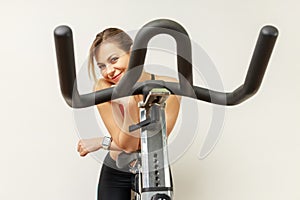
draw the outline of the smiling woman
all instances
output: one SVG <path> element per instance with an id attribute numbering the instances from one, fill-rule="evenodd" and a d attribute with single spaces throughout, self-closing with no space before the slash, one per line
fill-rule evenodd
<path id="1" fill-rule="evenodd" d="M 89 153 L 102 149 L 109 150 L 102 167 L 98 188 L 98 199 L 105 200 L 129 200 L 131 195 L 131 183 L 134 176 L 129 170 L 129 168 L 119 169 L 116 166 L 116 159 L 121 151 L 132 152 L 140 150 L 140 134 L 139 130 L 129 133 L 128 127 L 133 124 L 137 124 L 140 120 L 138 103 L 143 99 L 141 95 L 136 95 L 104 103 L 97 105 L 98 111 L 111 137 L 102 137 L 87 139 L 81 139 L 78 144 L 78 151 L 81 156 L 85 156 Z M 126 72 L 128 68 L 132 43 L 132 39 L 122 30 L 115 28 L 108 28 L 97 35 L 91 46 L 89 54 L 89 73 L 93 78 L 95 82 L 94 91 L 101 90 L 106 88 L 113 87 L 118 84 Z M 166 131 L 169 136 L 174 126 L 178 115 L 180 103 L 180 98 L 176 96 L 172 95 L 166 100 Z M 169 77 L 154 75 L 147 72 L 143 71 L 138 82 L 154 79 L 163 80 L 169 82 L 177 82 L 177 80 Z M 100 71 L 102 77 L 96 77 L 96 70 Z"/>
<path id="2" fill-rule="evenodd" d="M 92 44 L 90 48 L 89 57 L 89 72 L 93 77 L 96 82 L 97 78 L 95 74 L 94 58 L 96 59 L 97 65 L 100 69 L 102 74 L 106 79 L 105 74 L 107 67 L 117 63 L 119 58 L 124 56 L 129 59 L 130 51 L 133 42 L 129 35 L 120 29 L 116 28 L 108 28 L 96 35 L 96 37 Z M 122 67 L 125 67 L 129 63 L 125 63 L 127 64 Z"/>
<path id="3" fill-rule="evenodd" d="M 117 84 L 125 72 L 126 71 L 129 60 L 129 53 L 124 51 L 116 46 L 114 43 L 103 43 L 95 52 L 95 58 L 98 66 L 104 79 L 113 84 Z"/>

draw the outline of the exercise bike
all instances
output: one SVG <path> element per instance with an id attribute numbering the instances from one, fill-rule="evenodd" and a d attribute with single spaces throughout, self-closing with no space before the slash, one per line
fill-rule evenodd
<path id="1" fill-rule="evenodd" d="M 174 21 L 165 19 L 160 19 L 149 22 L 140 29 L 134 40 L 128 69 L 124 76 L 116 87 L 86 94 L 79 94 L 77 86 L 72 31 L 68 26 L 60 26 L 56 28 L 54 32 L 57 60 L 60 84 L 62 95 L 69 106 L 75 108 L 83 108 L 95 105 L 116 99 L 128 96 L 141 94 L 145 98 L 137 105 L 140 109 L 140 122 L 129 127 L 130 132 L 140 128 L 141 146 L 141 151 L 130 154 L 124 153 L 120 154 L 116 164 L 121 168 L 130 164 L 132 172 L 136 174 L 135 184 L 133 188 L 135 200 L 171 200 L 173 193 L 173 187 L 170 167 L 168 157 L 165 117 L 165 111 L 166 99 L 171 95 L 176 95 L 183 96 L 220 105 L 228 106 L 240 104 L 255 94 L 258 90 L 260 86 L 278 35 L 278 30 L 272 26 L 265 26 L 261 29 L 244 83 L 232 92 L 223 92 L 215 91 L 193 85 L 193 74 L 191 58 L 192 56 L 190 39 L 186 31 L 181 25 Z M 179 83 L 170 82 L 166 82 L 159 80 L 151 80 L 140 83 L 137 82 L 143 70 L 149 40 L 159 34 L 167 34 L 171 36 L 175 39 L 177 46 L 177 66 Z"/>

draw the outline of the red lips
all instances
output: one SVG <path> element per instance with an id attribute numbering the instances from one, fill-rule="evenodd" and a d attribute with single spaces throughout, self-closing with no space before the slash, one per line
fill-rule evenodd
<path id="1" fill-rule="evenodd" d="M 120 78 L 122 73 L 121 73 L 117 75 L 112 78 L 112 79 L 114 82 L 118 82 L 119 78 Z"/>

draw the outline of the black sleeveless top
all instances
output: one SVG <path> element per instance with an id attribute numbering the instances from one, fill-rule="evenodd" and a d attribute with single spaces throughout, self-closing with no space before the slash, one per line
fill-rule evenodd
<path id="1" fill-rule="evenodd" d="M 151 80 L 155 80 L 155 75 L 153 74 L 151 74 Z"/>

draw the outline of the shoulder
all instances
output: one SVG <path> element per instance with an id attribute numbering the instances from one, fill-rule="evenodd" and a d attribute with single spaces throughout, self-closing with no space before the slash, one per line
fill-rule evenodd
<path id="1" fill-rule="evenodd" d="M 167 82 L 177 82 L 179 81 L 175 78 L 166 76 L 155 75 L 155 79 L 158 80 L 163 80 Z"/>
<path id="2" fill-rule="evenodd" d="M 104 79 L 102 78 L 100 79 L 95 83 L 94 87 L 94 91 L 96 91 L 108 88 L 112 86 L 113 85 Z"/>

